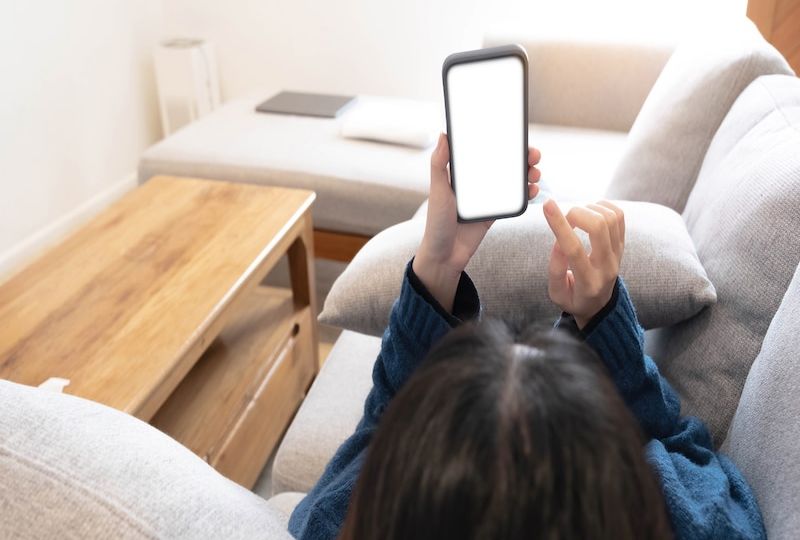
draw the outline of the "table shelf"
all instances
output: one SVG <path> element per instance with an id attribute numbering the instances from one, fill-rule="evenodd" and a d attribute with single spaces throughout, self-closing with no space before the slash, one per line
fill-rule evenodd
<path id="1" fill-rule="evenodd" d="M 226 475 L 245 485 L 252 485 L 302 398 L 315 370 L 308 360 L 309 356 L 298 350 L 298 342 L 311 328 L 309 308 L 295 308 L 291 290 L 262 286 L 242 300 L 242 305 L 235 317 L 222 331 L 152 419 L 151 424 L 173 437 Z M 260 456 L 239 456 L 256 451 Z"/>

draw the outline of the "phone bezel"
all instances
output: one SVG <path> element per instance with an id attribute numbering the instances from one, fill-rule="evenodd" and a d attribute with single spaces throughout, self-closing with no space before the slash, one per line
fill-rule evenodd
<path id="1" fill-rule="evenodd" d="M 525 49 L 517 44 L 495 47 L 455 53 L 448 56 L 443 63 L 442 73 L 447 135 L 450 152 L 450 175 L 451 187 L 455 194 L 456 186 L 456 171 L 451 133 L 451 125 L 447 76 L 450 69 L 456 65 L 491 60 L 508 57 L 516 57 L 521 61 L 523 70 L 523 158 L 524 162 L 523 171 L 527 171 L 528 165 L 528 58 Z M 527 173 L 525 172 L 522 179 L 522 205 L 519 210 L 506 214 L 481 216 L 476 218 L 463 218 L 460 214 L 456 203 L 457 217 L 459 222 L 465 223 L 486 221 L 519 216 L 526 211 L 528 204 L 528 184 Z"/>

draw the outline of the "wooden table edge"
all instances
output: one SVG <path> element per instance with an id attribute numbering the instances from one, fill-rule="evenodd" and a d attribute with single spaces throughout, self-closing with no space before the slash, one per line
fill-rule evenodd
<path id="1" fill-rule="evenodd" d="M 287 250 L 275 251 L 281 242 L 286 242 L 287 246 L 302 236 L 306 217 L 312 226 L 310 210 L 316 199 L 316 193 L 310 190 L 272 186 L 260 186 L 276 189 L 306 192 L 307 196 L 304 201 L 230 288 L 196 330 L 196 338 L 188 341 L 178 352 L 182 360 L 175 363 L 150 391 L 129 402 L 123 410 L 144 421 L 149 421 L 195 364 L 210 343 L 223 329 L 231 309 L 240 295 L 245 294 L 248 286 L 254 281 L 254 286 L 269 272 L 280 257 Z M 160 178 L 196 180 L 218 182 L 222 181 L 199 178 L 161 175 L 153 177 L 149 181 Z M 273 263 L 262 268 L 273 253 L 278 253 Z M 263 274 L 259 279 L 254 280 L 254 275 L 259 271 Z M 238 185 L 233 182 L 223 182 L 234 185 Z"/>

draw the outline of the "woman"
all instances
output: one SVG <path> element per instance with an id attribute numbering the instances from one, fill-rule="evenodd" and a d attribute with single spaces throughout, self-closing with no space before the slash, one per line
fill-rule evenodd
<path id="1" fill-rule="evenodd" d="M 463 322 L 478 319 L 480 308 L 476 289 L 463 271 L 492 223 L 458 223 L 447 167 L 450 152 L 442 135 L 431 159 L 431 192 L 425 233 L 416 257 L 410 262 L 372 373 L 374 385 L 366 400 L 363 417 L 354 434 L 340 447 L 315 487 L 297 507 L 290 520 L 290 531 L 299 538 L 669 538 L 764 538 L 765 532 L 756 501 L 739 471 L 726 457 L 716 454 L 705 426 L 695 418 L 681 418 L 679 399 L 643 351 L 643 332 L 619 272 L 626 230 L 622 212 L 608 201 L 573 209 L 565 216 L 552 200 L 542 207 L 555 239 L 549 265 L 549 296 L 564 312 L 554 329 L 516 335 L 500 322 Z M 529 196 L 537 195 L 539 151 L 530 150 Z M 573 228 L 585 230 L 592 248 L 588 255 Z"/>

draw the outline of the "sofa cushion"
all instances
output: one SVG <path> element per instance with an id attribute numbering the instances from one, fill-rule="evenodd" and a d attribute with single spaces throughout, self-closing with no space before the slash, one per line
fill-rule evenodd
<path id="1" fill-rule="evenodd" d="M 671 324 L 687 318 L 716 300 L 714 289 L 698 259 L 684 223 L 678 214 L 665 207 L 648 203 L 621 202 L 626 216 L 626 248 L 621 271 L 635 302 L 642 324 L 649 328 Z M 495 223 L 467 268 L 478 289 L 486 315 L 502 317 L 513 324 L 540 322 L 553 323 L 559 312 L 547 294 L 547 267 L 554 237 L 545 220 L 540 205 L 530 205 L 528 211 L 518 218 L 501 220 Z M 423 235 L 425 220 L 419 217 L 386 230 L 367 243 L 335 282 L 326 299 L 320 319 L 323 323 L 380 336 L 387 324 L 392 301 L 398 296 L 405 264 L 415 252 Z"/>
<path id="2" fill-rule="evenodd" d="M 690 320 L 670 328 L 650 333 L 648 349 L 682 397 L 685 411 L 698 416 L 707 422 L 717 443 L 722 443 L 749 369 L 758 352 L 767 329 L 800 260 L 798 233 L 800 227 L 800 79 L 787 76 L 770 76 L 758 79 L 741 94 L 715 136 L 685 210 L 684 217 L 701 261 L 717 290 L 718 302 Z"/>
<path id="3" fill-rule="evenodd" d="M 363 414 L 364 401 L 372 385 L 371 375 L 374 361 L 380 350 L 381 339 L 344 330 L 337 340 L 287 432 L 277 452 L 272 471 L 273 493 L 292 491 L 307 493 L 316 482 L 335 452 L 345 439 L 353 433 Z"/>
<path id="4" fill-rule="evenodd" d="M 289 538 L 282 515 L 256 495 L 222 476 L 180 444 L 147 424 L 119 411 L 75 397 L 0 380 L 0 538 Z"/>
<path id="5" fill-rule="evenodd" d="M 493 30 L 484 37 L 483 47 L 489 47 L 517 43 L 524 47 L 528 55 L 530 66 L 528 73 L 530 91 L 528 97 L 529 117 L 537 123 L 564 126 L 584 127 L 628 133 L 644 101 L 672 52 L 671 47 L 646 41 L 612 41 L 587 37 L 576 39 L 554 38 L 532 29 L 527 23 L 523 32 L 510 31 L 505 26 L 499 31 Z"/>
<path id="6" fill-rule="evenodd" d="M 335 231 L 371 235 L 388 226 L 407 219 L 427 196 L 429 180 L 429 151 L 410 147 L 347 139 L 340 135 L 341 120 L 254 112 L 257 100 L 233 100 L 212 113 L 187 126 L 145 151 L 139 165 L 139 180 L 143 182 L 158 174 L 167 174 L 310 189 L 318 193 L 314 208 L 315 226 Z"/>
<path id="7" fill-rule="evenodd" d="M 800 446 L 800 362 L 800 266 L 799 266 L 779 308 L 767 331 L 760 351 L 749 373 L 727 438 L 723 448 L 740 468 L 754 491 L 762 513 L 769 538 L 778 539 L 796 538 L 800 529 L 800 489 Z"/>
<path id="8" fill-rule="evenodd" d="M 670 58 L 647 98 L 629 133 L 629 142 L 606 195 L 611 198 L 650 201 L 666 205 L 678 211 L 682 211 L 696 179 L 711 139 L 731 106 L 743 89 L 759 76 L 767 74 L 792 74 L 791 69 L 780 53 L 764 40 L 752 22 L 743 18 L 716 27 L 713 39 L 709 39 L 708 28 L 703 28 L 702 34 L 680 45 Z"/>
<path id="9" fill-rule="evenodd" d="M 187 126 L 145 151 L 139 165 L 139 179 L 142 183 L 156 174 L 166 174 L 311 189 L 317 193 L 314 209 L 315 227 L 341 232 L 373 235 L 390 226 L 410 218 L 427 196 L 429 184 L 429 150 L 345 138 L 340 135 L 340 123 L 346 119 L 348 112 L 358 113 L 358 105 L 344 113 L 340 120 L 258 113 L 253 110 L 258 100 L 233 100 L 210 114 Z M 543 178 L 556 193 L 589 191 L 582 197 L 595 197 L 603 193 L 624 148 L 625 133 L 531 125 L 530 142 L 543 150 Z M 368 106 L 371 98 L 362 95 L 363 105 Z M 582 155 L 582 160 L 575 160 L 574 155 Z"/>
<path id="10" fill-rule="evenodd" d="M 616 131 L 536 124 L 531 124 L 529 130 L 529 144 L 539 149 L 542 153 L 542 159 L 538 166 L 542 174 L 540 182 L 542 197 L 553 197 L 559 200 L 599 200 L 606 191 L 615 169 L 625 149 L 626 133 Z"/>
<path id="11" fill-rule="evenodd" d="M 289 519 L 292 513 L 301 500 L 305 497 L 305 493 L 289 491 L 291 492 L 282 492 L 271 497 L 268 501 L 270 507 L 278 511 L 285 520 L 287 528 Z"/>

